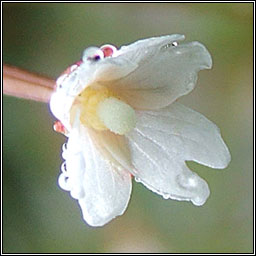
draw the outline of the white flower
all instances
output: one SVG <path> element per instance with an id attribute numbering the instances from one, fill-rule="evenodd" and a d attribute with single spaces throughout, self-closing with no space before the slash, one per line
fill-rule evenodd
<path id="1" fill-rule="evenodd" d="M 81 61 L 69 67 L 67 72 L 58 78 L 56 92 L 51 96 L 50 107 L 52 112 L 65 128 L 61 129 L 68 137 L 68 141 L 63 148 L 63 158 L 65 159 L 59 179 L 59 185 L 65 190 L 70 191 L 71 196 L 78 200 L 85 221 L 92 226 L 102 226 L 115 217 L 124 213 L 130 197 L 133 176 L 151 190 L 161 195 L 166 199 L 185 200 L 190 201 L 195 205 L 199 206 L 204 204 L 210 193 L 207 183 L 187 167 L 185 160 L 194 161 L 213 168 L 225 168 L 230 160 L 230 155 L 217 126 L 200 114 L 176 102 L 177 98 L 190 92 L 195 87 L 198 71 L 211 68 L 212 64 L 211 56 L 205 47 L 198 42 L 177 43 L 185 38 L 181 35 L 168 35 L 138 41 L 130 45 L 122 47 L 118 50 L 109 44 L 100 48 L 90 47 L 84 51 Z"/>

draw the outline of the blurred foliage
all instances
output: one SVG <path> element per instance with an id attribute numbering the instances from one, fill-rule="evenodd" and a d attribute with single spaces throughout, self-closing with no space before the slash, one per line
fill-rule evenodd
<path id="1" fill-rule="evenodd" d="M 253 249 L 253 3 L 83 3 L 3 3 L 3 58 L 4 62 L 56 78 L 67 66 L 78 60 L 83 49 L 91 45 L 101 45 L 109 42 L 117 46 L 128 44 L 141 38 L 174 33 L 185 34 L 188 41 L 196 40 L 205 44 L 213 56 L 214 66 L 212 70 L 200 72 L 197 88 L 189 95 L 182 97 L 179 101 L 203 114 L 219 126 L 232 155 L 232 162 L 226 170 L 215 170 L 193 163 L 188 165 L 208 182 L 211 189 L 211 195 L 204 207 L 195 207 L 191 203 L 166 200 L 148 190 L 140 184 L 134 182 L 132 197 L 127 210 L 124 215 L 114 220 L 102 228 L 92 228 L 83 222 L 78 204 L 57 186 L 57 178 L 62 160 L 60 153 L 64 137 L 55 133 L 52 128 L 54 119 L 46 104 L 4 96 L 3 101 L 3 252 L 8 253 L 72 253 L 136 252 L 215 253 L 250 253 Z"/>

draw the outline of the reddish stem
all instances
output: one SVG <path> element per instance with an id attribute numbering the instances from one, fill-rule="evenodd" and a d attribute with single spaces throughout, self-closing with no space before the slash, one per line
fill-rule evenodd
<path id="1" fill-rule="evenodd" d="M 3 90 L 4 94 L 21 98 L 48 103 L 50 99 L 52 93 L 54 89 L 55 81 L 51 79 L 31 72 L 12 66 L 4 64 L 3 67 Z"/>

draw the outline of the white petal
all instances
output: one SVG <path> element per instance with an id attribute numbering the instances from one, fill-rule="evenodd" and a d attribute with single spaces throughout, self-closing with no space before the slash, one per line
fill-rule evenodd
<path id="1" fill-rule="evenodd" d="M 170 156 L 157 144 L 150 139 L 152 138 L 147 138 L 135 131 L 128 136 L 130 144 L 132 163 L 135 168 L 132 170 L 136 181 L 141 182 L 152 191 L 161 195 L 166 199 L 170 198 L 177 200 L 190 200 L 196 205 L 200 205 L 204 204 L 209 195 L 209 189 L 206 182 L 197 175 L 189 170 L 185 164 L 181 159 Z"/>
<path id="2" fill-rule="evenodd" d="M 147 39 L 139 40 L 127 46 L 122 46 L 111 58 L 107 58 L 103 60 L 96 63 L 92 63 L 94 66 L 96 71 L 94 76 L 96 81 L 100 82 L 107 81 L 117 80 L 127 76 L 138 68 L 138 67 L 144 59 L 146 60 L 149 56 L 154 53 L 156 47 L 160 47 L 174 41 L 184 40 L 184 36 L 180 35 L 169 35 L 167 36 L 153 37 Z"/>
<path id="3" fill-rule="evenodd" d="M 96 70 L 95 71 L 95 82 L 108 81 L 116 80 L 124 77 L 135 70 L 138 66 L 136 63 L 124 57 L 119 56 L 121 57 L 113 58 L 108 58 L 104 59 L 95 65 Z"/>
<path id="4" fill-rule="evenodd" d="M 124 57 L 118 57 L 116 58 L 107 58 L 96 61 L 90 61 L 92 60 L 85 61 L 73 72 L 69 76 L 65 81 L 65 82 L 60 90 L 62 91 L 65 90 L 67 95 L 71 95 L 76 96 L 89 86 L 98 82 L 99 81 L 110 81 L 114 80 L 119 79 L 126 76 L 137 68 L 137 64 L 128 59 Z"/>
<path id="5" fill-rule="evenodd" d="M 118 52 L 119 56 L 115 59 L 121 58 L 129 60 L 139 66 L 133 71 L 121 79 L 114 81 L 101 83 L 117 92 L 128 103 L 135 108 L 140 109 L 155 109 L 164 107 L 175 101 L 179 97 L 188 93 L 193 89 L 196 83 L 198 71 L 211 68 L 212 62 L 210 54 L 204 46 L 198 42 L 185 43 L 172 46 L 172 42 L 183 40 L 185 36 L 177 35 L 172 35 L 142 40 L 128 46 L 122 47 Z"/>
<path id="6" fill-rule="evenodd" d="M 136 69 L 138 66 L 125 58 L 107 58 L 97 62 L 87 61 L 83 63 L 72 72 L 68 75 L 62 76 L 57 80 L 57 87 L 56 91 L 52 95 L 50 101 L 50 107 L 51 111 L 57 119 L 58 119 L 62 122 L 66 129 L 70 130 L 70 110 L 75 99 L 81 92 L 89 86 L 93 84 L 97 83 L 98 80 L 105 81 L 111 80 L 115 80 L 125 76 Z"/>
<path id="7" fill-rule="evenodd" d="M 215 125 L 200 114 L 185 107 L 177 103 L 174 103 L 163 110 L 155 111 L 140 111 L 136 128 L 126 136 L 129 142 L 129 146 L 131 153 L 131 161 L 134 167 L 133 173 L 137 179 L 136 180 L 141 182 L 150 189 L 166 198 L 170 198 L 180 200 L 190 200 L 196 205 L 202 205 L 206 200 L 209 195 L 209 190 L 206 182 L 197 175 L 189 170 L 185 164 L 185 160 L 192 160 L 216 168 L 222 168 L 226 167 L 230 160 L 230 155 L 227 148 L 220 135 L 219 131 Z"/>
<path id="8" fill-rule="evenodd" d="M 176 42 L 183 40 L 185 36 L 179 35 L 168 35 L 140 40 L 128 46 L 124 46 L 111 57 L 96 61 L 89 60 L 82 63 L 78 66 L 69 74 L 58 80 L 58 84 L 57 89 L 51 100 L 50 106 L 53 113 L 66 127 L 69 131 L 69 112 L 72 104 L 76 97 L 87 87 L 93 84 L 101 84 L 111 89 L 130 105 L 137 109 L 157 109 L 168 105 L 174 101 L 179 97 L 190 92 L 194 88 L 197 78 L 197 72 L 203 69 L 210 68 L 212 63 L 211 57 L 208 51 L 202 44 L 195 42 L 180 44 L 176 45 Z"/>
<path id="9" fill-rule="evenodd" d="M 115 134 L 109 131 L 101 131 L 99 132 L 94 130 L 90 130 L 90 134 L 93 140 L 99 145 L 100 145 L 100 150 L 102 154 L 112 161 L 115 165 L 119 165 L 123 167 L 125 169 L 129 171 L 133 168 L 132 164 L 131 163 L 130 150 L 129 152 L 128 142 L 125 136 L 121 136 L 117 134 Z"/>
<path id="10" fill-rule="evenodd" d="M 213 168 L 221 169 L 226 167 L 230 161 L 230 154 L 227 147 L 221 137 L 220 130 L 215 124 L 199 113 L 188 108 L 183 105 L 176 102 L 163 109 L 154 111 L 137 111 L 138 116 L 137 118 L 137 130 L 147 137 L 152 138 L 159 143 L 168 154 L 185 160 L 195 161 Z"/>
<path id="11" fill-rule="evenodd" d="M 145 56 L 144 58 L 148 58 L 147 57 L 146 55 L 150 53 L 154 54 L 154 50 L 156 47 L 159 48 L 168 44 L 170 44 L 173 42 L 177 42 L 181 41 L 185 39 L 185 35 L 176 34 L 172 34 L 174 35 L 169 35 L 154 37 L 139 40 L 129 45 L 122 46 L 118 52 L 117 53 L 118 56 L 121 55 L 133 61 L 133 62 L 140 63 L 142 59 L 143 60 L 143 56 Z"/>
<path id="12" fill-rule="evenodd" d="M 62 124 L 69 130 L 70 128 L 70 114 L 69 112 L 74 100 L 74 97 L 71 97 L 61 92 L 54 92 L 51 97 L 50 102 L 50 107 L 51 111 L 57 119 L 61 120 Z"/>
<path id="13" fill-rule="evenodd" d="M 102 226 L 117 216 L 123 214 L 128 204 L 131 191 L 131 175 L 125 170 L 119 166 L 115 166 L 111 162 L 104 158 L 95 145 L 85 128 L 81 126 L 79 132 L 74 128 L 70 134 L 67 147 L 66 162 L 68 178 L 68 185 L 63 188 L 70 188 L 70 193 L 73 198 L 77 199 L 81 208 L 84 220 L 91 226 Z"/>

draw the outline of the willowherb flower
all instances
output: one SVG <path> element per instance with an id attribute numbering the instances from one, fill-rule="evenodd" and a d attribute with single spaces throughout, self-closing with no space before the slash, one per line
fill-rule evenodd
<path id="1" fill-rule="evenodd" d="M 92 226 L 102 226 L 118 215 L 122 215 L 128 205 L 132 185 L 131 181 L 133 177 L 151 190 L 167 199 L 184 200 L 190 201 L 195 205 L 199 206 L 204 204 L 210 193 L 207 183 L 187 167 L 185 160 L 194 161 L 213 168 L 225 168 L 230 160 L 230 155 L 217 126 L 200 114 L 176 102 L 177 98 L 190 92 L 195 87 L 198 71 L 211 68 L 212 64 L 211 56 L 205 47 L 199 42 L 179 43 L 185 36 L 176 34 L 140 40 L 127 46 L 122 46 L 118 51 L 113 45 L 105 45 L 99 48 L 95 47 L 87 48 L 83 53 L 81 60 L 68 68 L 66 72 L 57 79 L 56 90 L 51 97 L 50 106 L 52 112 L 58 120 L 55 125 L 56 130 L 62 132 L 68 137 L 68 142 L 63 147 L 63 157 L 65 161 L 62 166 L 62 171 L 59 177 L 59 184 L 62 189 L 69 191 L 72 197 L 78 200 L 85 221 Z"/>

